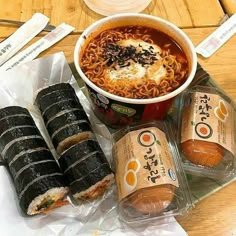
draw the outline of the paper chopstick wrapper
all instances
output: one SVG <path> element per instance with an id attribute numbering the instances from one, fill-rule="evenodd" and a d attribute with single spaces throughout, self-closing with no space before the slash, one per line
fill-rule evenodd
<path id="1" fill-rule="evenodd" d="M 30 20 L 29 20 L 24 24 L 14 33 L 8 38 L 1 43 L 0 44 L 0 65 L 4 64 L 4 63 L 16 53 L 39 33 L 44 29 L 47 24 L 49 20 L 49 18 L 44 15 L 40 13 L 35 13 Z"/>
<path id="2" fill-rule="evenodd" d="M 74 27 L 64 23 L 63 23 L 57 27 L 52 31 L 42 38 L 18 54 L 5 63 L 4 65 L 0 67 L 0 70 L 6 71 L 11 69 L 23 63 L 30 61 L 34 59 L 42 52 L 50 47 L 54 44 L 59 41 L 70 33 L 74 30 Z"/>
<path id="3" fill-rule="evenodd" d="M 210 35 L 204 40 L 196 47 L 196 52 L 204 57 L 209 57 L 217 50 L 228 40 L 236 33 L 236 14 L 235 14 L 232 16 L 224 23 L 218 28 Z"/>

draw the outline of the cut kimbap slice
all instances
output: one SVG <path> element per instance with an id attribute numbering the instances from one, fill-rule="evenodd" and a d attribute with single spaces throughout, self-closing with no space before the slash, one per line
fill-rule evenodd
<path id="1" fill-rule="evenodd" d="M 83 178 L 85 176 L 92 171 L 106 163 L 109 167 L 109 165 L 105 157 L 102 152 L 100 152 L 96 151 L 98 152 L 93 152 L 83 157 L 78 160 L 78 155 L 77 157 L 77 161 L 70 165 L 64 165 L 69 167 L 66 168 L 65 169 L 61 163 L 60 161 L 60 166 L 69 182 L 70 183 L 72 183 L 74 180 Z M 65 158 L 61 158 L 59 159 L 64 159 L 64 162 L 68 162 L 70 163 L 72 159 L 75 159 L 75 154 L 71 159 L 71 156 L 66 159 Z"/>
<path id="2" fill-rule="evenodd" d="M 46 148 L 35 148 L 37 149 L 28 150 L 20 155 L 16 156 L 12 160 L 8 165 L 9 168 L 13 178 L 23 169 L 35 163 L 35 162 L 39 162 L 44 160 L 48 160 L 55 161 L 55 159 L 52 155 L 50 151 Z"/>
<path id="3" fill-rule="evenodd" d="M 59 129 L 65 125 L 78 121 L 88 121 L 88 119 L 86 113 L 85 114 L 84 110 L 79 110 L 76 108 L 72 109 L 74 110 L 66 110 L 59 113 L 55 116 L 50 119 L 46 124 L 46 127 L 49 133 L 52 134 Z"/>
<path id="4" fill-rule="evenodd" d="M 50 174 L 56 173 L 60 174 L 62 172 L 61 171 L 56 161 L 54 160 L 42 160 L 36 162 L 30 163 L 31 165 L 28 164 L 26 169 L 24 167 L 18 171 L 13 180 L 16 188 L 17 193 L 20 194 L 24 189 L 27 186 L 35 179 L 39 177 L 44 176 Z M 10 167 L 13 168 L 14 164 Z"/>
<path id="5" fill-rule="evenodd" d="M 32 117 L 24 114 L 23 114 L 16 116 L 12 116 L 6 117 L 0 121 L 0 136 L 6 131 L 9 129 L 14 127 L 27 125 L 30 126 L 35 126 L 35 123 Z"/>
<path id="6" fill-rule="evenodd" d="M 36 136 L 40 135 L 40 133 L 37 128 L 38 127 L 32 126 L 15 126 L 17 127 L 13 127 L 5 131 L 0 137 L 0 149 L 2 152 L 8 143 L 13 142 L 18 139 L 23 137 L 30 136 Z"/>
<path id="7" fill-rule="evenodd" d="M 24 107 L 14 106 L 10 106 L 8 107 L 7 107 L 0 109 L 0 120 L 6 117 L 11 116 L 23 114 L 28 115 L 30 115 L 27 109 L 23 108 Z"/>
<path id="8" fill-rule="evenodd" d="M 62 154 L 59 159 L 59 163 L 62 170 L 69 183 L 71 192 L 76 199 L 93 199 L 102 194 L 103 194 L 109 184 L 113 182 L 114 176 L 107 160 L 98 143 L 94 140 L 86 140 L 76 144 L 64 152 Z"/>
<path id="9" fill-rule="evenodd" d="M 77 98 L 67 98 L 66 100 L 62 100 L 47 107 L 47 108 L 42 114 L 43 117 L 46 124 L 48 121 L 48 120 L 55 116 L 60 112 L 66 110 L 71 110 L 77 108 L 79 110 L 83 109 L 81 104 L 79 102 Z"/>
<path id="10" fill-rule="evenodd" d="M 55 208 L 69 203 L 64 198 L 68 192 L 68 188 L 65 187 L 64 178 L 62 173 L 53 173 L 49 174 L 43 176 L 37 177 L 30 183 L 26 186 L 22 192 L 18 195 L 21 208 L 25 213 L 29 215 L 33 215 L 42 213 L 46 213 Z"/>
<path id="11" fill-rule="evenodd" d="M 65 158 L 69 155 L 67 154 L 62 153 L 58 160 L 60 166 L 64 171 L 68 169 L 70 166 L 79 161 L 83 161 L 86 157 L 87 159 L 89 154 L 90 155 L 97 152 L 103 152 L 98 142 L 94 139 L 88 139 L 80 142 L 79 153 L 76 153 L 76 149 L 73 155 L 69 156 L 69 158 Z M 104 160 L 106 163 L 106 159 L 104 155 L 102 156 L 105 158 Z M 68 153 L 70 153 L 69 151 Z M 78 158 L 79 157 L 81 158 Z"/>
<path id="12" fill-rule="evenodd" d="M 114 176 L 112 172 L 111 174 L 110 168 L 108 164 L 103 164 L 103 165 L 92 171 L 86 176 L 83 177 L 85 178 L 78 179 L 71 183 L 70 186 L 70 190 L 74 198 L 80 200 L 78 199 L 86 200 L 91 199 L 91 200 L 95 199 L 103 194 L 109 186 L 113 183 L 114 179 Z M 104 176 L 103 178 L 101 177 Z"/>
<path id="13" fill-rule="evenodd" d="M 39 91 L 36 97 L 36 101 L 40 100 L 42 98 L 46 95 L 54 91 L 70 90 L 73 91 L 73 87 L 68 83 L 57 83 L 59 84 L 55 84 L 44 88 Z"/>
<path id="14" fill-rule="evenodd" d="M 37 103 L 42 113 L 43 112 L 48 108 L 46 107 L 48 107 L 57 102 L 63 100 L 70 98 L 75 99 L 77 99 L 77 97 L 74 91 L 75 90 L 68 89 L 70 90 L 66 89 L 68 90 L 62 90 L 54 91 L 48 94 L 47 94 L 39 99 L 36 98 Z"/>
<path id="15" fill-rule="evenodd" d="M 75 122 L 68 125 L 63 126 L 54 133 L 51 136 L 53 144 L 55 148 L 59 154 L 73 145 L 83 140 L 93 138 L 93 134 L 91 130 L 90 124 L 86 121 L 81 121 L 83 122 L 77 121 L 79 122 Z"/>
<path id="16" fill-rule="evenodd" d="M 32 149 L 39 148 L 48 148 L 48 147 L 42 136 L 38 136 L 34 137 L 30 137 L 26 139 L 16 142 L 13 144 L 7 149 L 6 148 L 4 155 L 2 152 L 1 154 L 3 158 L 8 162 L 6 163 L 10 163 L 11 161 L 15 156 L 25 152 Z"/>

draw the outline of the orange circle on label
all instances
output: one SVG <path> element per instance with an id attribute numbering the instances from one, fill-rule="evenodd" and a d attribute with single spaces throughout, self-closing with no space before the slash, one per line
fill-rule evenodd
<path id="1" fill-rule="evenodd" d="M 145 134 L 144 136 L 143 134 L 143 141 L 145 142 L 149 142 L 151 138 L 150 139 L 150 135 Z"/>
<path id="2" fill-rule="evenodd" d="M 200 129 L 200 133 L 204 135 L 205 135 L 209 132 L 208 131 L 206 127 L 201 127 Z"/>

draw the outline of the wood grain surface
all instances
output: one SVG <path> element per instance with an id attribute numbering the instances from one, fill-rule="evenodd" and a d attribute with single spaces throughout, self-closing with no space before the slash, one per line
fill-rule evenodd
<path id="1" fill-rule="evenodd" d="M 196 46 L 212 32 L 217 28 L 212 27 L 218 25 L 224 16 L 224 12 L 218 0 L 152 0 L 152 2 L 144 12 L 150 14 L 160 16 L 173 22 L 179 26 L 185 28 L 184 30 Z M 236 236 L 236 181 L 197 204 L 193 210 L 186 217 L 178 217 L 177 219 L 190 236 Z M 93 22 L 102 17 L 91 11 L 85 5 L 82 0 L 36 0 L 23 0 L 7 1 L 0 0 L 0 6 L 5 6 L 0 8 L 0 18 L 6 18 L 25 21 L 31 17 L 34 12 L 42 12 L 51 18 L 51 24 L 57 25 L 63 21 L 76 27 L 76 29 L 83 29 Z M 222 89 L 236 102 L 236 36 L 234 36 L 224 45 L 208 59 L 198 56 L 199 63 L 203 66 Z M 75 34 L 67 37 L 40 55 L 40 57 L 62 51 L 65 53 L 68 62 L 73 62 L 73 51 L 79 35 Z M 14 31 L 16 27 L 7 27 L 0 25 L 0 39 L 2 39 Z M 40 36 L 34 39 L 31 43 L 39 39 Z"/>
<path id="2" fill-rule="evenodd" d="M 236 13 L 236 0 L 220 0 L 221 4 L 223 7 L 223 8 L 228 15 L 232 15 L 232 14 Z"/>
<path id="3" fill-rule="evenodd" d="M 78 30 L 84 29 L 92 23 L 103 17 L 103 16 L 97 14 L 89 9 L 82 0 L 18 0 L 10 1 L 0 0 L 0 6 L 5 6 L 0 8 L 0 18 L 24 21 L 28 21 L 35 12 L 40 12 L 46 15 L 51 19 L 50 24 L 58 25 L 63 22 L 70 24 Z M 218 0 L 152 0 L 151 4 L 142 12 L 161 17 L 170 21 L 181 27 L 195 27 L 216 26 L 220 24 L 224 16 L 224 12 Z M 16 30 L 16 26 L 0 24 L 0 36 L 6 37 Z"/>
<path id="4" fill-rule="evenodd" d="M 203 200 L 196 205 L 195 209 L 192 210 L 190 214 L 184 217 L 178 217 L 177 220 L 190 236 L 236 236 L 236 202 L 235 198 L 236 188 L 236 181 L 228 186 L 225 187 L 216 193 Z"/>

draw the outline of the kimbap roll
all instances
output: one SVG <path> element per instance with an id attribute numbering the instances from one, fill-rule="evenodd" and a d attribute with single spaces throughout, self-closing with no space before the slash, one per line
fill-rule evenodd
<path id="1" fill-rule="evenodd" d="M 103 194 L 106 189 L 114 180 L 114 176 L 107 160 L 97 141 L 93 140 L 85 140 L 81 142 L 74 145 L 64 152 L 63 152 L 58 161 L 64 174 L 67 179 L 70 186 L 70 190 L 74 198 L 79 199 L 94 199 Z"/>
<path id="2" fill-rule="evenodd" d="M 64 83 L 53 85 L 41 90 L 38 94 L 36 98 L 36 102 L 42 114 L 44 121 L 45 125 L 52 140 L 53 144 L 55 148 L 59 154 L 73 145 L 85 139 L 91 138 L 93 135 L 90 124 L 88 120 L 87 116 L 80 103 L 73 88 L 70 84 Z"/>
<path id="3" fill-rule="evenodd" d="M 31 215 L 48 212 L 49 210 L 59 206 L 65 204 L 64 198 L 68 192 L 68 188 L 65 183 L 61 170 L 57 162 L 54 158 L 30 114 L 25 108 L 17 107 L 7 107 L 3 109 L 0 109 L 0 116 L 1 120 L 0 125 L 0 154 L 5 160 L 9 171 L 12 177 L 22 211 L 26 214 Z"/>
<path id="4" fill-rule="evenodd" d="M 63 126 L 52 134 L 51 138 L 54 145 L 54 146 L 58 148 L 56 149 L 59 154 L 70 147 L 71 146 L 83 140 L 88 139 L 93 137 L 89 123 L 86 121 L 79 121 L 69 124 L 67 124 Z"/>

